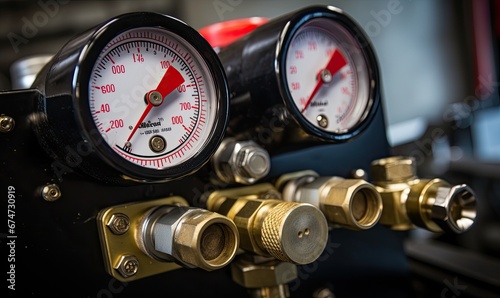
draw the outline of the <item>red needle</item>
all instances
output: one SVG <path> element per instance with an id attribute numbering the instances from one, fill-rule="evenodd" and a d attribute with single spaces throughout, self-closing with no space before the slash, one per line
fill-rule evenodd
<path id="1" fill-rule="evenodd" d="M 347 64 L 347 62 L 344 57 L 340 51 L 335 50 L 328 62 L 327 66 L 318 73 L 318 78 L 317 83 L 314 88 L 305 105 L 301 112 L 302 114 L 307 109 L 310 104 L 324 82 L 324 80 L 322 77 L 322 72 L 327 69 L 330 77 L 333 77 L 341 68 Z"/>
<path id="2" fill-rule="evenodd" d="M 159 106 L 163 101 L 163 99 L 185 81 L 179 71 L 175 67 L 170 66 L 167 70 L 163 76 L 156 89 L 151 91 L 147 93 L 146 98 L 148 103 L 146 108 L 137 122 L 127 140 L 129 142 L 137 130 L 140 125 L 144 120 L 154 106 Z M 150 96 L 153 92 L 157 92 L 161 94 L 161 100 L 155 104 L 151 102 Z"/>

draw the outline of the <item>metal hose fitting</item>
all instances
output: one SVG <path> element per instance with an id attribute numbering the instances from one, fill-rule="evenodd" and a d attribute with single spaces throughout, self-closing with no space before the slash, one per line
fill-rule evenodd
<path id="1" fill-rule="evenodd" d="M 373 185 L 361 179 L 345 179 L 341 177 L 320 177 L 315 173 L 308 173 L 304 172 L 304 174 L 296 173 L 289 176 L 291 179 L 284 177 L 279 181 L 283 189 L 283 198 L 285 201 L 309 203 L 321 209 L 329 223 L 336 224 L 354 230 L 365 230 L 371 228 L 377 224 L 382 214 L 382 200 L 380 195 Z"/>
<path id="2" fill-rule="evenodd" d="M 318 208 L 310 204 L 283 201 L 278 199 L 259 199 L 263 197 L 274 197 L 278 194 L 270 184 L 253 186 L 214 192 L 207 198 L 207 209 L 222 214 L 230 218 L 235 222 L 241 238 L 240 247 L 245 250 L 264 256 L 271 256 L 282 261 L 298 264 L 304 264 L 311 263 L 319 257 L 325 248 L 328 237 L 328 227 L 325 217 Z"/>
<path id="3" fill-rule="evenodd" d="M 160 206 L 149 211 L 141 223 L 143 228 L 139 230 L 139 246 L 145 253 L 158 260 L 177 262 L 186 267 L 198 267 L 209 271 L 221 268 L 229 264 L 235 256 L 239 242 L 239 236 L 235 225 L 232 220 L 224 216 L 204 209 L 179 206 Z"/>
<path id="4" fill-rule="evenodd" d="M 474 223 L 476 216 L 476 197 L 472 189 L 467 184 L 453 185 L 441 179 L 421 179 L 417 178 L 415 160 L 410 157 L 396 156 L 373 161 L 371 167 L 371 174 L 375 184 L 382 197 L 384 208 L 380 222 L 396 230 L 407 230 L 417 226 L 433 232 L 449 232 L 459 234 L 469 230 Z"/>

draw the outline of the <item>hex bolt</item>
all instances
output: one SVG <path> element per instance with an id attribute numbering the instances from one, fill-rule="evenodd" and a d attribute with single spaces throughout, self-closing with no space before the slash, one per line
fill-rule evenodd
<path id="1" fill-rule="evenodd" d="M 124 214 L 120 213 L 116 213 L 118 214 L 113 214 L 107 224 L 107 226 L 112 232 L 113 233 L 117 235 L 121 235 L 125 233 L 129 230 L 130 226 L 130 220 L 128 216 Z"/>
<path id="2" fill-rule="evenodd" d="M 0 115 L 0 132 L 5 133 L 9 132 L 13 130 L 15 126 L 15 122 L 13 118 L 5 115 Z"/>
<path id="3" fill-rule="evenodd" d="M 248 146 L 250 147 L 245 148 L 239 152 L 236 158 L 237 162 L 236 166 L 241 168 L 245 172 L 245 176 L 251 178 L 258 177 L 262 177 L 266 175 L 269 171 L 269 156 L 267 152 L 256 146 L 252 147 Z"/>
<path id="4" fill-rule="evenodd" d="M 138 272 L 139 268 L 139 263 L 138 259 L 134 256 L 130 255 L 123 255 L 125 256 L 121 256 L 119 261 L 116 267 L 115 268 L 122 276 L 126 278 L 134 275 Z"/>
<path id="5" fill-rule="evenodd" d="M 431 212 L 430 217 L 443 231 L 458 234 L 465 232 L 474 224 L 476 217 L 477 202 L 476 197 L 472 189 L 467 185 L 463 184 L 449 187 L 439 187 L 437 190 L 435 199 L 430 208 Z"/>
<path id="6" fill-rule="evenodd" d="M 51 202 L 58 200 L 61 196 L 62 194 L 59 188 L 56 184 L 50 184 L 45 186 L 44 186 L 42 190 L 42 196 L 46 201 Z"/>
<path id="7" fill-rule="evenodd" d="M 267 175 L 270 170 L 270 158 L 268 152 L 253 141 L 245 140 L 241 141 L 230 138 L 224 140 L 212 159 L 212 163 L 218 178 L 225 183 L 239 183 L 248 185 L 254 183 Z"/>

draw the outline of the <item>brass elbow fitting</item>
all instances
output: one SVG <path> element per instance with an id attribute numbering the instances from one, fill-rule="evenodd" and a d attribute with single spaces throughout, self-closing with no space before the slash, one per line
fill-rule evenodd
<path id="1" fill-rule="evenodd" d="M 377 189 L 381 194 L 384 206 L 380 222 L 396 230 L 408 230 L 417 226 L 433 232 L 449 232 L 458 234 L 467 231 L 473 224 L 476 217 L 476 198 L 472 189 L 467 184 L 452 185 L 441 179 L 421 179 L 417 177 L 415 161 L 412 157 L 396 156 L 373 161 L 371 165 L 371 175 Z"/>
<path id="2" fill-rule="evenodd" d="M 217 212 L 232 219 L 236 225 L 240 236 L 240 248 L 264 256 L 271 256 L 282 261 L 298 264 L 306 264 L 315 261 L 321 254 L 326 246 L 328 235 L 328 226 L 325 218 L 319 209 L 310 204 L 290 202 L 285 202 L 279 199 L 279 194 L 270 183 L 212 192 L 207 199 L 207 208 L 212 211 Z"/>
<path id="3" fill-rule="evenodd" d="M 250 293 L 250 297 L 290 297 L 289 292 L 288 283 L 292 281 L 298 277 L 297 265 L 288 262 L 284 262 L 259 256 L 243 254 L 235 259 L 231 264 L 231 273 L 233 281 L 242 286 L 248 289 Z"/>
<path id="4" fill-rule="evenodd" d="M 319 208 L 324 214 L 329 223 L 336 224 L 354 230 L 365 230 L 371 228 L 378 223 L 382 213 L 383 206 L 381 196 L 375 187 L 371 184 L 361 179 L 345 179 L 341 177 L 320 177 L 317 173 L 310 171 L 305 171 L 284 175 L 277 180 L 278 188 L 282 188 L 283 200 L 293 202 L 298 202 L 309 203 Z"/>
<path id="5" fill-rule="evenodd" d="M 138 230 L 137 238 L 139 246 L 144 253 L 157 260 L 164 261 L 173 261 L 179 263 L 185 267 L 198 267 L 208 271 L 218 269 L 227 265 L 232 261 L 238 248 L 239 236 L 235 224 L 228 218 L 204 209 L 179 206 L 160 206 L 149 211 L 140 223 L 142 228 Z"/>

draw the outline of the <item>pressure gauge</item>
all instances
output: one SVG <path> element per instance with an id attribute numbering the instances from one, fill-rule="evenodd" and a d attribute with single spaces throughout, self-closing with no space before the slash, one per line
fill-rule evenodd
<path id="1" fill-rule="evenodd" d="M 228 92 L 226 78 L 217 55 L 201 35 L 183 22 L 161 14 L 141 12 L 126 14 L 115 18 L 89 31 L 66 44 L 38 78 L 35 84 L 45 95 L 40 104 L 41 116 L 36 127 L 41 142 L 48 151 L 67 166 L 77 168 L 101 180 L 116 182 L 130 180 L 147 182 L 164 181 L 181 177 L 197 170 L 208 161 L 221 141 L 226 125 L 228 110 Z"/>
<path id="2" fill-rule="evenodd" d="M 371 106 L 370 91 L 370 77 L 368 67 L 359 47 L 351 47 L 356 44 L 355 40 L 340 23 L 327 18 L 315 18 L 306 22 L 297 30 L 283 50 L 284 65 L 282 67 L 284 74 L 280 74 L 286 86 L 283 91 L 290 109 L 308 130 L 319 134 L 340 136 L 351 131 L 365 119 Z"/>
<path id="3" fill-rule="evenodd" d="M 173 167 L 188 161 L 200 151 L 207 140 L 216 120 L 217 99 L 215 93 L 214 82 L 207 64 L 193 46 L 176 34 L 161 29 L 144 27 L 124 31 L 109 42 L 98 57 L 90 74 L 89 91 L 89 106 L 94 124 L 103 137 L 105 142 L 121 157 L 130 162 L 142 167 L 160 170 Z"/>
<path id="4" fill-rule="evenodd" d="M 243 107 L 237 112 L 244 112 L 250 105 L 254 111 L 266 111 L 280 106 L 284 107 L 285 115 L 270 114 L 275 118 L 282 122 L 292 122 L 298 125 L 307 136 L 323 141 L 342 142 L 350 140 L 362 132 L 370 123 L 376 113 L 380 100 L 380 91 L 377 62 L 371 46 L 362 29 L 355 21 L 340 9 L 330 6 L 310 6 L 273 19 L 257 28 L 249 34 L 222 49 L 218 54 L 225 68 L 229 81 L 231 92 L 231 108 Z M 229 130 L 238 130 L 231 126 Z M 294 120 L 286 121 L 287 117 Z"/>

